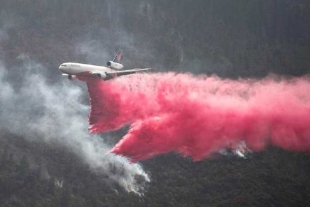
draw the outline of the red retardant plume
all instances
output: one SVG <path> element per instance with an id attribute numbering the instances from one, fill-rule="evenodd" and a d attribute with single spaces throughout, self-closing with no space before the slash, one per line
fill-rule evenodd
<path id="1" fill-rule="evenodd" d="M 308 77 L 286 79 L 275 76 L 259 80 L 249 79 L 231 80 L 214 77 L 200 76 L 196 77 L 186 74 L 163 73 L 159 74 L 137 74 L 120 77 L 111 81 L 91 80 L 87 81 L 90 96 L 91 110 L 89 120 L 91 133 L 98 133 L 118 129 L 127 124 L 131 124 L 130 130 L 110 152 L 130 157 L 133 162 L 149 158 L 155 155 L 174 151 L 186 156 L 190 156 L 195 160 L 200 160 L 217 151 L 227 148 L 233 149 L 243 142 L 253 151 L 263 150 L 270 144 L 289 150 L 300 151 L 308 151 L 310 147 L 310 82 Z"/>

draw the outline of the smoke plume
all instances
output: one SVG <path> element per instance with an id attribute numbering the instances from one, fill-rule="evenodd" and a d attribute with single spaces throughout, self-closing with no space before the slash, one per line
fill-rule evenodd
<path id="1" fill-rule="evenodd" d="M 157 74 L 137 74 L 121 77 L 111 81 L 88 80 L 88 88 L 90 96 L 91 106 L 89 121 L 90 125 L 89 129 L 91 133 L 98 133 L 117 129 L 127 124 L 131 124 L 130 130 L 110 152 L 130 157 L 132 162 L 149 158 L 156 155 L 172 151 L 177 152 L 185 156 L 190 156 L 195 160 L 200 160 L 214 153 L 226 148 L 235 149 L 241 144 L 245 143 L 248 148 L 254 151 L 263 150 L 271 144 L 288 150 L 301 151 L 308 151 L 310 147 L 310 82 L 308 77 L 292 78 L 283 78 L 275 76 L 271 76 L 261 80 L 248 79 L 232 80 L 215 77 L 200 76 L 196 77 L 186 74 L 161 73 Z"/>
<path id="2" fill-rule="evenodd" d="M 19 60 L 21 63 L 20 67 L 6 69 L 2 61 L 0 68 L 0 123 L 1 128 L 27 139 L 32 142 L 43 142 L 47 144 L 58 143 L 74 153 L 90 166 L 93 171 L 98 174 L 108 178 L 108 182 L 112 181 L 117 183 L 127 191 L 142 192 L 144 184 L 140 181 L 148 182 L 150 181 L 148 176 L 138 164 L 131 165 L 126 158 L 107 153 L 110 148 L 110 146 L 104 142 L 104 138 L 88 135 L 86 118 L 89 108 L 87 105 L 82 104 L 82 96 L 85 92 L 67 80 L 60 82 L 49 84 L 43 74 L 47 71 L 45 67 L 31 60 L 25 56 L 20 56 Z M 135 180 L 139 177 L 139 181 Z"/>

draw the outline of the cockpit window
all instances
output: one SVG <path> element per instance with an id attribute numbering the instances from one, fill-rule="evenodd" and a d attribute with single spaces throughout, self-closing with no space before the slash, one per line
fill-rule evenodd
<path id="1" fill-rule="evenodd" d="M 60 65 L 63 67 L 67 67 L 68 66 L 64 64 Z"/>

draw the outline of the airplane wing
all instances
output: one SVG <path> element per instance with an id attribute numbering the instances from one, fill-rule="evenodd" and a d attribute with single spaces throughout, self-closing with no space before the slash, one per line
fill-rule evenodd
<path id="1" fill-rule="evenodd" d="M 138 68 L 134 68 L 136 69 L 132 69 L 124 70 L 114 71 L 106 72 L 107 75 L 111 75 L 111 76 L 115 75 L 119 76 L 131 74 L 138 72 L 151 70 L 151 68 L 142 68 L 144 69 Z"/>
<path id="2" fill-rule="evenodd" d="M 104 80 L 109 80 L 114 78 L 118 76 L 127 75 L 132 74 L 137 72 L 146 71 L 150 70 L 152 68 L 147 68 L 139 69 L 141 68 L 137 68 L 133 69 L 126 70 L 112 71 L 95 71 L 89 72 L 87 73 L 94 77 L 100 78 Z M 76 76 L 81 76 L 79 75 L 78 75 Z"/>

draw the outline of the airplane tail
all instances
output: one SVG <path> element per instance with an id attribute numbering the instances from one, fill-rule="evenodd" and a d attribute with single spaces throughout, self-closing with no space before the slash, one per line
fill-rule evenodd
<path id="1" fill-rule="evenodd" d="M 122 56 L 122 50 L 121 49 L 119 50 L 118 51 L 112 61 L 114 62 L 118 62 L 118 64 L 121 60 Z"/>
<path id="2" fill-rule="evenodd" d="M 122 50 L 120 49 L 116 54 L 112 61 L 108 61 L 107 63 L 107 67 L 108 65 L 111 69 L 115 70 L 119 70 L 123 68 L 124 67 L 120 62 L 120 61 L 122 57 Z"/>

